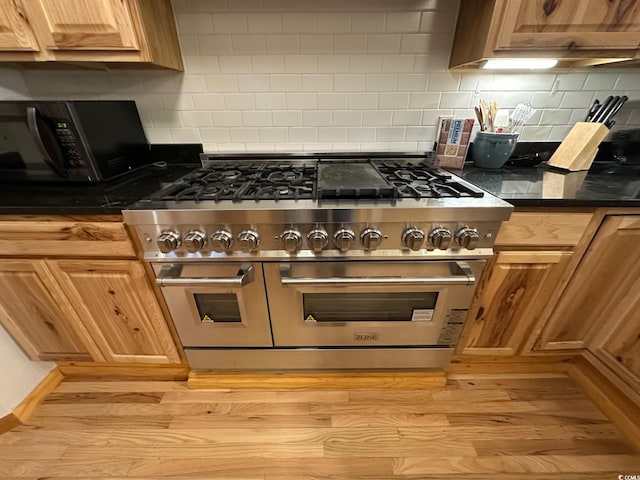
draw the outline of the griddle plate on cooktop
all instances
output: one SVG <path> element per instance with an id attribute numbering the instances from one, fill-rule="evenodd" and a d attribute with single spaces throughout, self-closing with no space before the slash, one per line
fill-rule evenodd
<path id="1" fill-rule="evenodd" d="M 397 196 L 397 191 L 390 183 L 385 180 L 377 169 L 369 163 L 343 163 L 333 162 L 325 163 L 321 162 L 318 167 L 318 198 L 388 198 Z"/>

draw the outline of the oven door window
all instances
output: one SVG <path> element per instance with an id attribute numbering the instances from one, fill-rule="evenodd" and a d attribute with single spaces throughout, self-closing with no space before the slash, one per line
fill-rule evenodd
<path id="1" fill-rule="evenodd" d="M 241 323 L 242 320 L 236 296 L 235 294 L 194 293 L 193 296 L 201 323 L 202 322 L 215 323 Z"/>
<path id="2" fill-rule="evenodd" d="M 305 321 L 328 322 L 397 322 L 430 321 L 437 302 L 438 292 L 409 292 L 385 293 L 378 292 L 374 293 L 303 293 L 304 317 Z"/>

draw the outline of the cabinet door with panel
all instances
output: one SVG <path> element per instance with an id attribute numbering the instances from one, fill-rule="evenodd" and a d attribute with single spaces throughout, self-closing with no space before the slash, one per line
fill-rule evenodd
<path id="1" fill-rule="evenodd" d="M 96 360 L 102 360 L 101 355 L 93 348 L 87 333 L 53 277 L 42 260 L 0 260 L 0 320 L 6 329 L 32 360 L 92 360 L 91 349 Z"/>
<path id="2" fill-rule="evenodd" d="M 128 2 L 120 0 L 30 0 L 28 13 L 30 18 L 36 23 L 39 35 L 46 49 L 52 50 L 138 50 L 138 42 Z"/>
<path id="3" fill-rule="evenodd" d="M 507 251 L 498 253 L 489 263 L 478 287 L 467 320 L 457 353 L 479 355 L 515 355 L 520 354 L 535 325 L 548 313 L 550 305 L 547 301 L 559 285 L 573 253 L 562 251 Z"/>
<path id="4" fill-rule="evenodd" d="M 588 0 L 539 1 L 521 0 L 497 0 L 504 8 L 494 50 L 588 50 L 627 49 L 636 50 L 640 45 L 640 0 L 616 1 Z"/>
<path id="5" fill-rule="evenodd" d="M 37 52 L 39 49 L 33 30 L 26 17 L 24 10 L 23 0 L 0 0 L 0 52 Z"/>
<path id="6" fill-rule="evenodd" d="M 586 348 L 593 337 L 610 332 L 613 324 L 621 318 L 635 318 L 636 325 L 640 324 L 640 314 L 630 308 L 639 301 L 640 285 L 638 281 L 638 267 L 640 263 L 640 215 L 625 215 L 621 216 L 609 216 L 605 219 L 566 288 L 554 312 L 543 330 L 536 349 L 543 350 Z"/>
<path id="7" fill-rule="evenodd" d="M 102 352 L 107 361 L 159 363 L 180 363 L 180 358 L 157 301 L 149 284 L 143 267 L 138 261 L 128 260 L 48 260 L 47 264 L 55 277 L 62 287 L 68 299 L 88 331 Z"/>

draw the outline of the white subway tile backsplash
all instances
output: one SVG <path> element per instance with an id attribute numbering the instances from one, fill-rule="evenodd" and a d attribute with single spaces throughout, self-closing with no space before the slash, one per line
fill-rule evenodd
<path id="1" fill-rule="evenodd" d="M 267 110 L 286 109 L 286 95 L 283 93 L 257 93 L 255 96 L 255 101 L 256 109 L 261 110 Z"/>
<path id="2" fill-rule="evenodd" d="M 385 30 L 388 32 L 415 32 L 419 31 L 420 19 L 420 11 L 415 11 L 413 12 L 391 12 L 387 13 Z"/>
<path id="3" fill-rule="evenodd" d="M 363 113 L 363 126 L 386 126 L 391 125 L 392 119 L 393 111 L 389 110 L 365 110 Z"/>
<path id="4" fill-rule="evenodd" d="M 268 75 L 238 75 L 238 86 L 240 92 L 270 92 L 270 79 Z"/>
<path id="5" fill-rule="evenodd" d="M 329 75 L 302 75 L 303 92 L 328 92 L 333 91 L 333 76 Z"/>
<path id="6" fill-rule="evenodd" d="M 324 34 L 307 34 L 303 35 L 300 35 L 300 52 L 306 54 L 329 54 L 333 52 L 334 44 L 334 38 L 332 35 Z"/>
<path id="7" fill-rule="evenodd" d="M 171 128 L 170 133 L 172 142 L 177 143 L 192 143 L 201 141 L 200 131 L 196 128 Z"/>
<path id="8" fill-rule="evenodd" d="M 317 70 L 316 56 L 312 55 L 284 55 L 285 65 L 285 73 L 315 73 Z"/>
<path id="9" fill-rule="evenodd" d="M 592 102 L 594 98 L 593 92 L 585 91 L 578 91 L 574 92 L 566 92 L 563 96 L 562 100 L 560 104 L 560 108 L 583 108 L 588 109 Z"/>
<path id="10" fill-rule="evenodd" d="M 423 54 L 427 53 L 427 48 L 431 40 L 432 34 L 404 34 L 401 39 L 400 52 L 402 53 Z"/>
<path id="11" fill-rule="evenodd" d="M 441 96 L 440 103 L 440 108 L 467 108 L 471 105 L 472 94 L 464 92 L 443 92 Z"/>
<path id="12" fill-rule="evenodd" d="M 232 74 L 247 73 L 252 73 L 251 57 L 248 55 L 226 55 L 224 56 L 219 56 L 218 61 L 221 73 Z"/>
<path id="13" fill-rule="evenodd" d="M 412 108 L 430 108 L 428 109 L 438 108 L 440 104 L 440 98 L 441 94 L 434 92 L 422 92 L 418 93 L 411 93 L 410 96 L 409 107 Z"/>
<path id="14" fill-rule="evenodd" d="M 345 142 L 347 138 L 347 129 L 343 127 L 318 127 L 318 140 L 321 142 Z"/>
<path id="15" fill-rule="evenodd" d="M 360 53 L 367 53 L 367 37 L 363 34 L 338 34 L 333 36 L 334 40 L 334 48 L 333 52 L 337 54 Z"/>
<path id="16" fill-rule="evenodd" d="M 213 31 L 216 33 L 224 33 L 235 34 L 248 32 L 247 15 L 242 13 L 216 13 L 212 15 L 213 23 Z"/>
<path id="17" fill-rule="evenodd" d="M 366 49 L 367 53 L 376 53 L 391 54 L 400 52 L 401 40 L 402 36 L 399 34 L 375 34 L 367 36 L 367 44 Z"/>
<path id="18" fill-rule="evenodd" d="M 348 73 L 350 68 L 348 55 L 317 55 L 317 72 L 320 73 L 332 73 L 331 74 Z"/>
<path id="19" fill-rule="evenodd" d="M 303 124 L 302 111 L 288 110 L 283 110 L 279 111 L 273 111 L 272 113 L 274 126 L 298 126 Z"/>
<path id="20" fill-rule="evenodd" d="M 409 104 L 409 93 L 405 92 L 396 92 L 392 93 L 380 93 L 379 98 L 379 109 L 404 109 L 408 108 Z"/>
<path id="21" fill-rule="evenodd" d="M 385 14 L 381 12 L 365 12 L 361 13 L 352 13 L 351 18 L 351 31 L 355 33 L 367 33 L 384 32 L 385 26 Z"/>
<path id="22" fill-rule="evenodd" d="M 204 56 L 232 54 L 232 44 L 230 35 L 213 35 L 201 35 L 197 36 L 197 44 L 199 48 L 199 54 Z"/>
<path id="23" fill-rule="evenodd" d="M 268 55 L 270 54 L 300 53 L 300 38 L 298 35 L 282 34 L 283 35 L 274 34 L 272 35 L 266 35 L 266 46 Z M 283 67 L 278 71 L 282 71 L 284 67 Z"/>
<path id="24" fill-rule="evenodd" d="M 415 59 L 415 55 L 401 55 L 384 55 L 383 60 L 382 71 L 392 73 L 410 73 L 414 72 Z"/>
<path id="25" fill-rule="evenodd" d="M 213 122 L 215 126 L 227 127 L 231 127 L 242 126 L 242 116 L 241 112 L 237 111 L 213 111 L 212 116 Z"/>
<path id="26" fill-rule="evenodd" d="M 348 106 L 347 98 L 347 94 L 343 93 L 325 93 L 321 92 L 317 94 L 318 109 L 322 109 L 337 110 L 342 109 L 346 109 Z"/>
<path id="27" fill-rule="evenodd" d="M 332 115 L 331 111 L 325 110 L 307 110 L 302 112 L 303 114 L 303 119 L 302 124 L 306 126 L 332 126 Z"/>
<path id="28" fill-rule="evenodd" d="M 317 31 L 321 33 L 346 33 L 350 31 L 351 27 L 351 17 L 349 13 L 319 13 L 317 16 Z"/>
<path id="29" fill-rule="evenodd" d="M 425 91 L 428 85 L 428 76 L 421 74 L 401 74 L 397 76 L 397 90 L 400 91 L 418 92 Z"/>
<path id="30" fill-rule="evenodd" d="M 234 142 L 240 143 L 259 142 L 259 132 L 258 128 L 248 127 L 244 127 L 240 128 L 231 128 L 230 131 L 231 141 Z"/>
<path id="31" fill-rule="evenodd" d="M 224 99 L 222 94 L 195 94 L 193 96 L 194 106 L 196 110 L 208 110 L 206 111 L 220 110 L 224 109 Z"/>
<path id="32" fill-rule="evenodd" d="M 348 96 L 348 109 L 354 109 L 358 110 L 367 109 L 374 109 L 378 108 L 379 94 L 377 93 L 355 93 Z"/>
<path id="33" fill-rule="evenodd" d="M 248 110 L 255 109 L 255 95 L 248 93 L 237 93 L 233 94 L 228 94 L 224 96 L 224 100 L 225 106 L 227 110 Z"/>
<path id="34" fill-rule="evenodd" d="M 331 112 L 332 116 L 332 125 L 337 126 L 358 126 L 362 125 L 362 112 L 357 110 L 334 110 Z"/>
<path id="35" fill-rule="evenodd" d="M 293 142 L 316 142 L 318 137 L 318 133 L 317 128 L 313 127 L 289 127 L 289 140 Z"/>
<path id="36" fill-rule="evenodd" d="M 243 126 L 251 126 L 264 127 L 272 125 L 272 117 L 271 112 L 267 111 L 242 111 L 242 116 Z"/>
<path id="37" fill-rule="evenodd" d="M 376 73 L 382 71 L 382 55 L 350 55 L 350 70 L 355 73 Z"/>
<path id="38" fill-rule="evenodd" d="M 234 55 L 253 54 L 263 54 L 267 53 L 266 44 L 266 37 L 263 35 L 240 35 L 236 34 L 231 36 L 232 46 Z"/>
<path id="39" fill-rule="evenodd" d="M 312 13 L 283 13 L 283 31 L 289 33 L 311 33 L 316 31 L 316 15 Z"/>
<path id="40" fill-rule="evenodd" d="M 277 13 L 250 13 L 247 15 L 248 25 L 248 31 L 252 33 L 278 33 L 283 31 L 282 19 L 282 15 Z"/>
<path id="41" fill-rule="evenodd" d="M 201 128 L 200 132 L 203 142 L 211 142 L 215 143 L 230 142 L 231 140 L 229 128 Z"/>
<path id="42" fill-rule="evenodd" d="M 317 97 L 315 93 L 286 93 L 287 108 L 294 110 L 317 109 Z"/>
<path id="43" fill-rule="evenodd" d="M 398 110 L 393 112 L 393 116 L 392 125 L 403 125 L 407 126 L 412 125 L 420 125 L 422 117 L 422 110 Z"/>
<path id="44" fill-rule="evenodd" d="M 212 126 L 213 124 L 211 113 L 207 111 L 184 111 L 180 113 L 182 121 L 182 125 L 186 127 L 201 127 Z M 155 120 L 154 123 L 155 126 Z"/>
<path id="45" fill-rule="evenodd" d="M 149 139 L 157 143 L 199 138 L 209 150 L 222 151 L 367 149 L 423 149 L 432 146 L 439 115 L 474 116 L 471 107 L 481 99 L 495 99 L 501 108 L 513 109 L 518 103 L 530 102 L 537 110 L 520 139 L 561 140 L 571 124 L 583 119 L 591 99 L 626 93 L 632 99 L 616 118 L 621 127 L 640 124 L 640 115 L 634 106 L 640 96 L 637 70 L 602 69 L 565 72 L 520 72 L 448 71 L 448 61 L 459 2 L 446 0 L 322 0 L 174 0 L 186 72 L 148 71 L 25 70 L 3 69 L 0 73 L 0 98 L 135 99 Z"/>

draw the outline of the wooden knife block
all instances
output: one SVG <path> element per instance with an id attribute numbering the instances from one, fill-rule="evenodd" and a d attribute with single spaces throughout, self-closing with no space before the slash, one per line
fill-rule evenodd
<path id="1" fill-rule="evenodd" d="M 585 122 L 577 122 L 555 152 L 548 162 L 548 165 L 561 169 L 569 171 L 575 171 L 588 170 L 598 152 L 598 146 L 606 137 L 610 130 L 602 123 Z"/>

